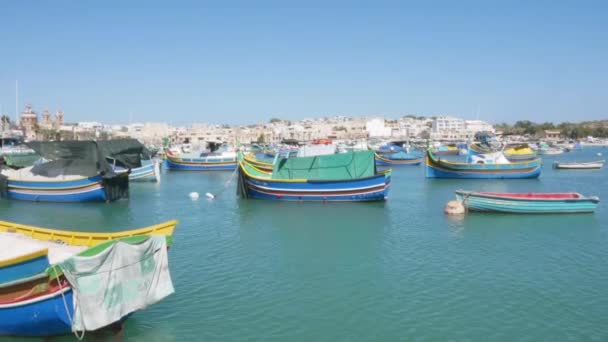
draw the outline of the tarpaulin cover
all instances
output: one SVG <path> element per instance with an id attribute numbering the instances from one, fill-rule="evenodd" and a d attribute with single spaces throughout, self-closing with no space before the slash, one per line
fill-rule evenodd
<path id="1" fill-rule="evenodd" d="M 147 160 L 151 159 L 151 153 L 145 146 L 135 139 L 119 139 L 113 140 L 98 141 L 97 143 L 101 152 L 106 158 L 110 158 L 116 160 L 116 165 L 126 168 L 137 168 L 142 166 L 142 160 Z"/>
<path id="2" fill-rule="evenodd" d="M 35 164 L 31 171 L 34 174 L 49 177 L 56 177 L 62 175 L 77 175 L 89 177 L 94 176 L 100 173 L 105 174 L 113 174 L 112 170 L 101 153 L 97 144 L 95 141 L 59 141 L 57 142 L 28 142 L 27 145 L 31 148 L 47 162 Z"/>
<path id="3" fill-rule="evenodd" d="M 375 175 L 375 163 L 373 151 L 358 151 L 352 152 L 309 157 L 287 158 L 280 158 L 275 164 L 272 174 L 272 179 L 298 179 L 321 180 L 346 180 L 370 177 Z"/>
<path id="4" fill-rule="evenodd" d="M 74 293 L 74 312 L 72 326 L 72 331 L 91 331 L 107 326 L 122 319 L 132 312 L 142 309 L 161 300 L 175 291 L 169 274 L 166 240 L 165 236 L 151 236 L 143 242 L 134 244 L 118 241 L 100 252 L 90 256 L 84 256 L 80 255 L 72 257 L 59 264 L 65 276 L 72 286 Z"/>

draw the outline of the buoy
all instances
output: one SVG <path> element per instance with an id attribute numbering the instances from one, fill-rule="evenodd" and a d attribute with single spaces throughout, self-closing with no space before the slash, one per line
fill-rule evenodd
<path id="1" fill-rule="evenodd" d="M 208 192 L 207 191 L 206 196 L 208 199 L 214 199 L 215 197 L 214 195 Z"/>
<path id="2" fill-rule="evenodd" d="M 444 213 L 448 215 L 460 215 L 465 213 L 465 208 L 461 201 L 454 200 L 447 202 L 445 209 L 444 208 Z"/>
<path id="3" fill-rule="evenodd" d="M 597 153 L 598 156 L 602 156 L 602 153 L 600 152 Z"/>
<path id="4" fill-rule="evenodd" d="M 189 197 L 193 200 L 197 200 L 199 197 L 199 193 L 197 192 L 191 192 L 189 195 Z"/>

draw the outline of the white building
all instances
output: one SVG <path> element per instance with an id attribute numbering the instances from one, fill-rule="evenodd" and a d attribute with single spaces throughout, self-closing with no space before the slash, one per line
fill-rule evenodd
<path id="1" fill-rule="evenodd" d="M 375 137 L 390 137 L 392 133 L 391 127 L 385 127 L 385 122 L 383 118 L 373 118 L 375 119 L 368 120 L 365 125 L 367 133 L 370 138 Z"/>
<path id="2" fill-rule="evenodd" d="M 495 131 L 492 125 L 484 121 L 480 120 L 465 120 L 465 121 L 466 130 L 473 133 L 474 134 L 478 132 L 490 132 L 494 133 Z"/>

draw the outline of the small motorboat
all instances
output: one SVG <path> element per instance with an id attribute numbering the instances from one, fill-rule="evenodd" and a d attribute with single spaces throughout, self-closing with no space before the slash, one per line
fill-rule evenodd
<path id="1" fill-rule="evenodd" d="M 529 214 L 556 213 L 591 213 L 596 209 L 599 202 L 599 198 L 594 196 L 586 197 L 578 193 L 508 193 L 486 192 L 479 192 L 459 190 L 455 192 L 457 200 L 461 202 L 467 210 L 474 211 Z"/>
<path id="2" fill-rule="evenodd" d="M 599 161 L 583 162 L 561 162 L 555 161 L 552 166 L 556 169 L 600 169 L 604 166 L 605 160 L 597 160 Z"/>

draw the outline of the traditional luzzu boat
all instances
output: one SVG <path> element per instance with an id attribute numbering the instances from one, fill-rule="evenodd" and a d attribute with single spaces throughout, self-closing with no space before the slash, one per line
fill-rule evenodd
<path id="1" fill-rule="evenodd" d="M 360 151 L 310 157 L 279 158 L 274 165 L 272 172 L 266 172 L 257 168 L 242 158 L 239 161 L 239 172 L 238 193 L 244 198 L 296 201 L 379 201 L 387 198 L 390 185 L 391 170 L 376 172 L 373 151 Z"/>
<path id="2" fill-rule="evenodd" d="M 457 200 L 462 202 L 467 209 L 473 211 L 512 213 L 530 214 L 557 213 L 590 213 L 595 210 L 599 202 L 598 197 L 586 197 L 577 193 L 510 193 L 476 192 L 458 190 L 456 193 Z"/>
<path id="3" fill-rule="evenodd" d="M 505 157 L 511 161 L 519 161 L 532 160 L 537 158 L 536 152 L 531 149 L 526 143 L 522 145 L 515 146 L 513 147 L 509 147 L 504 150 Z"/>
<path id="4" fill-rule="evenodd" d="M 92 141 L 62 141 L 60 142 L 31 142 L 27 144 L 43 158 L 33 166 L 17 170 L 3 169 L 0 175 L 0 196 L 10 199 L 47 202 L 70 202 L 111 201 L 128 197 L 128 176 L 115 173 L 102 155 L 96 142 Z"/>
<path id="5" fill-rule="evenodd" d="M 536 159 L 531 161 L 517 162 L 509 162 L 502 154 L 498 152 L 501 156 L 494 156 L 491 158 L 484 158 L 485 155 L 477 155 L 469 156 L 472 160 L 467 163 L 446 161 L 435 156 L 433 152 L 429 150 L 426 157 L 426 178 L 454 178 L 477 179 L 507 179 L 536 178 L 540 176 L 542 164 L 540 159 Z"/>
<path id="6" fill-rule="evenodd" d="M 537 150 L 537 154 L 540 155 L 558 155 L 564 153 L 564 149 L 557 147 L 552 147 L 545 143 L 542 143 Z"/>
<path id="7" fill-rule="evenodd" d="M 38 336 L 43 337 L 96 330 L 121 322 L 134 312 L 161 300 L 174 291 L 168 271 L 166 248 L 172 244 L 172 235 L 177 221 L 170 221 L 159 225 L 135 230 L 109 234 L 59 231 L 2 222 L 0 228 L 13 233 L 0 232 L 0 243 L 2 256 L 12 252 L 23 254 L 23 250 L 33 249 L 42 251 L 50 266 L 38 265 L 38 269 L 32 269 L 24 277 L 0 283 L 0 335 L 25 336 Z M 63 243 L 57 243 L 51 236 L 55 236 Z M 126 290 L 130 297 L 121 296 Z"/>
<path id="8" fill-rule="evenodd" d="M 225 144 L 220 146 L 215 150 L 212 149 L 218 146 L 217 144 L 209 142 L 208 144 L 211 148 L 211 152 L 182 152 L 170 150 L 166 157 L 166 166 L 169 170 L 192 171 L 211 171 L 234 170 L 237 166 L 237 153 Z"/>
<path id="9" fill-rule="evenodd" d="M 152 159 L 153 153 L 148 150 L 145 146 L 135 139 L 119 139 L 115 140 L 99 141 L 98 144 L 102 153 L 103 153 L 115 172 L 119 174 L 128 173 L 129 177 L 129 181 L 140 182 L 160 182 L 160 163 Z"/>
<path id="10" fill-rule="evenodd" d="M 606 161 L 604 160 L 596 160 L 598 161 L 584 162 L 561 162 L 555 161 L 552 166 L 556 169 L 563 169 L 580 170 L 597 169 L 601 169 Z"/>
<path id="11" fill-rule="evenodd" d="M 274 168 L 274 164 L 270 162 L 261 161 L 256 158 L 254 154 L 249 154 L 245 156 L 243 156 L 243 160 L 249 164 L 260 170 L 267 172 L 272 172 L 273 168 Z"/>
<path id="12" fill-rule="evenodd" d="M 406 166 L 410 165 L 412 166 L 421 164 L 423 158 L 419 156 L 402 152 L 397 153 L 384 155 L 375 154 L 375 164 L 378 166 Z"/>

